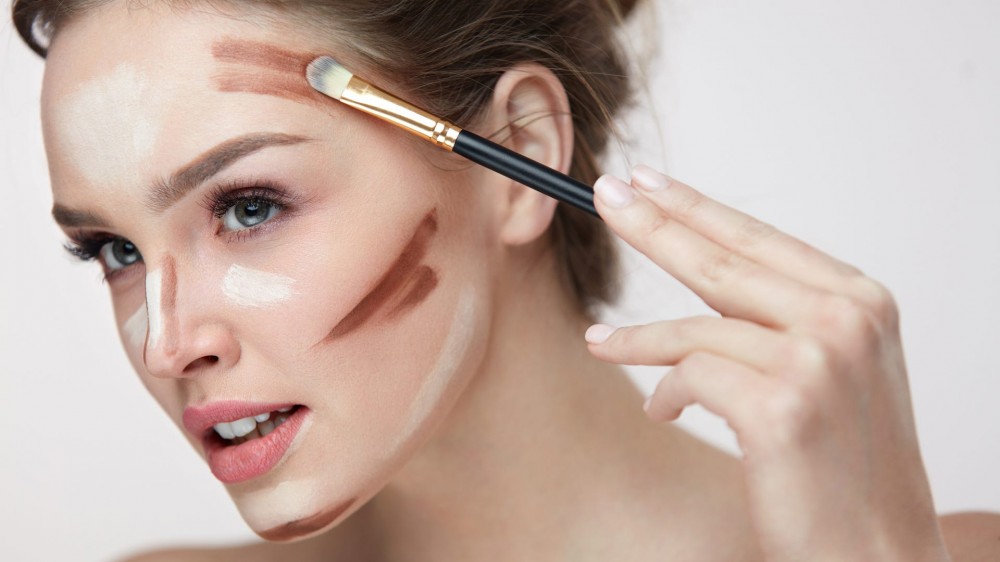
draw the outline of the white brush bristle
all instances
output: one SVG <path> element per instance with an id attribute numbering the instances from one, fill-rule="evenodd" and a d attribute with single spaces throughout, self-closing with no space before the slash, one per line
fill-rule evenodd
<path id="1" fill-rule="evenodd" d="M 342 94 L 353 76 L 351 72 L 346 69 L 329 56 L 320 56 L 309 64 L 307 70 L 307 80 L 314 89 L 336 100 L 340 100 Z"/>

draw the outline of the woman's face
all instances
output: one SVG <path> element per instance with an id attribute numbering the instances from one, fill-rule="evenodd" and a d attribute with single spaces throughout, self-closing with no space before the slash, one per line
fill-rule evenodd
<path id="1" fill-rule="evenodd" d="M 275 24 L 163 7 L 129 10 L 115 3 L 75 19 L 62 29 L 51 47 L 44 84 L 43 120 L 57 219 L 85 253 L 96 254 L 107 274 L 122 342 L 143 382 L 229 490 L 248 524 L 266 539 L 283 540 L 304 537 L 339 521 L 379 490 L 448 411 L 485 354 L 491 271 L 487 203 L 468 186 L 482 181 L 475 170 L 443 171 L 441 159 L 400 131 L 308 91 L 301 70 L 312 55 L 331 51 L 292 30 L 277 31 Z"/>

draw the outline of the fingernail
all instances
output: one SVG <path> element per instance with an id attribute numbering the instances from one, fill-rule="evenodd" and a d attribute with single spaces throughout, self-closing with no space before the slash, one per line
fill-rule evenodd
<path id="1" fill-rule="evenodd" d="M 623 208 L 634 200 L 635 196 L 635 192 L 633 188 L 621 180 L 611 175 L 604 175 L 599 178 L 595 184 L 594 188 L 597 195 L 606 206 L 616 209 Z"/>
<path id="2" fill-rule="evenodd" d="M 594 324 L 588 328 L 585 334 L 585 338 L 587 342 L 595 344 L 600 344 L 605 342 L 616 329 L 617 328 L 604 324 Z"/>
<path id="3" fill-rule="evenodd" d="M 648 166 L 640 164 L 635 167 L 632 172 L 632 176 L 633 182 L 646 191 L 653 192 L 662 190 L 669 186 L 670 179 L 665 175 Z"/>
<path id="4" fill-rule="evenodd" d="M 647 413 L 648 413 L 651 405 L 652 399 L 652 395 L 645 400 L 645 401 L 643 405 L 643 410 Z"/>

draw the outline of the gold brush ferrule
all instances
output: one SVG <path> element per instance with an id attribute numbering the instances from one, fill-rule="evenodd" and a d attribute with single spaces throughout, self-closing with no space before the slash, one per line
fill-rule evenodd
<path id="1" fill-rule="evenodd" d="M 381 90 L 358 78 L 352 77 L 340 97 L 341 102 L 398 126 L 439 146 L 451 151 L 454 146 L 461 129 Z"/>

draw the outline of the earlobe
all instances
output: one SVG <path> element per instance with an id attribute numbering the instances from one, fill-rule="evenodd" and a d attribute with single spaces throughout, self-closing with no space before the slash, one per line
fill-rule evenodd
<path id="1" fill-rule="evenodd" d="M 495 89 L 488 121 L 498 129 L 507 129 L 499 135 L 499 140 L 506 138 L 505 145 L 530 158 L 564 173 L 568 172 L 573 155 L 573 126 L 566 92 L 558 78 L 548 69 L 536 63 L 524 63 L 511 68 L 500 77 Z M 544 233 L 553 218 L 557 201 L 521 184 L 508 180 L 504 201 L 506 211 L 502 219 L 500 233 L 503 243 L 514 245 L 526 244 L 536 239 Z"/>

